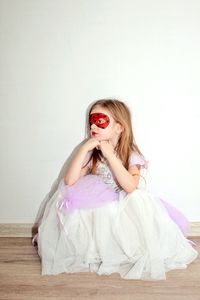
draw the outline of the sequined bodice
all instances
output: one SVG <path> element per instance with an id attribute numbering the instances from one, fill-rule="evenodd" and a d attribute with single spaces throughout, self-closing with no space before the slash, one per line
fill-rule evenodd
<path id="1" fill-rule="evenodd" d="M 122 190 L 122 189 L 118 183 L 114 175 L 110 169 L 106 161 L 105 160 L 102 162 L 98 162 L 97 165 L 96 174 L 102 177 L 102 178 L 105 183 L 110 185 L 114 190 L 118 192 Z"/>

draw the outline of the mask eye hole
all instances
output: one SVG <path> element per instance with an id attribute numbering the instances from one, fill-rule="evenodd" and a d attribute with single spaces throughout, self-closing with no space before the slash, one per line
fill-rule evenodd
<path id="1" fill-rule="evenodd" d="M 104 124 L 106 122 L 105 119 L 101 118 L 98 120 L 98 124 Z"/>

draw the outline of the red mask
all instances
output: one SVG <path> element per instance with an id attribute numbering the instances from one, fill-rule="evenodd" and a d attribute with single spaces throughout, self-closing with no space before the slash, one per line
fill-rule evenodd
<path id="1" fill-rule="evenodd" d="M 89 119 L 90 127 L 93 123 L 94 124 L 98 127 L 104 129 L 109 125 L 110 121 L 109 117 L 105 114 L 101 113 L 92 113 L 94 114 L 90 114 Z"/>

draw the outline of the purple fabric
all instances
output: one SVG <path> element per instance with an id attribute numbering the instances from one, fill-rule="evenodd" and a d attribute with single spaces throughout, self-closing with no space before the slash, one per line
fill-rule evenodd
<path id="1" fill-rule="evenodd" d="M 62 197 L 62 201 L 59 206 L 59 209 L 61 209 L 65 212 L 71 212 L 75 209 L 87 209 L 100 207 L 114 201 L 118 201 L 119 193 L 115 192 L 113 188 L 104 183 L 104 182 L 100 176 L 96 175 L 89 174 L 82 177 L 74 184 L 70 186 L 64 184 L 64 181 L 62 181 L 60 186 L 60 190 Z"/>
<path id="2" fill-rule="evenodd" d="M 137 152 L 133 151 L 130 156 L 129 159 L 129 167 L 133 166 L 134 165 L 139 165 L 143 168 L 146 168 L 147 170 L 149 162 L 149 161 L 144 158 L 139 154 Z"/>
<path id="3" fill-rule="evenodd" d="M 79 184 L 74 185 L 70 187 L 65 185 L 64 183 L 61 183 L 61 189 L 62 193 L 65 198 L 60 205 L 60 209 L 67 211 L 71 211 L 77 207 L 85 208 L 89 208 L 101 206 L 111 201 L 118 200 L 118 196 L 116 192 L 113 192 L 110 188 L 105 190 L 105 184 L 100 183 L 96 184 L 96 180 L 98 176 L 92 175 L 84 176 L 85 180 L 79 180 Z M 188 236 L 189 226 L 189 222 L 185 216 L 176 208 L 166 201 L 160 198 L 160 199 L 166 210 L 171 219 L 175 222 L 182 232 L 184 236 Z M 36 234 L 32 240 L 33 245 L 37 245 L 38 234 Z M 93 184 L 93 190 L 99 195 L 95 195 L 90 190 L 91 188 L 90 184 Z M 196 245 L 193 241 L 188 240 L 192 245 Z M 80 185 L 81 181 L 81 189 L 77 189 Z M 87 176 L 91 176 L 89 177 L 85 177 Z M 96 200 L 94 203 L 94 199 Z M 93 176 L 95 177 L 90 177 Z M 92 194 L 92 199 L 91 197 Z"/>
<path id="4" fill-rule="evenodd" d="M 166 201 L 160 198 L 160 199 L 168 213 L 168 214 L 172 220 L 176 223 L 182 232 L 184 236 L 186 236 L 188 235 L 189 227 L 189 222 L 185 216 L 184 216 L 182 212 L 181 212 L 176 208 Z"/>

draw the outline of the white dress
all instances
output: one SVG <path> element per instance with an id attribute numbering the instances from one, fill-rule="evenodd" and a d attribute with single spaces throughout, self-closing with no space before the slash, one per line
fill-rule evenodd
<path id="1" fill-rule="evenodd" d="M 42 269 L 42 275 L 49 274 L 80 272 L 95 272 L 100 275 L 104 274 L 108 275 L 115 272 L 119 273 L 122 278 L 127 279 L 156 280 L 165 280 L 167 271 L 174 269 L 182 269 L 186 268 L 188 264 L 195 260 L 198 254 L 189 241 L 183 234 L 175 222 L 170 218 L 159 199 L 146 190 L 143 186 L 143 178 L 141 177 L 138 188 L 131 193 L 125 193 L 117 183 L 113 174 L 106 163 L 100 163 L 97 167 L 97 174 L 103 178 L 104 182 L 112 186 L 115 190 L 119 192 L 119 201 L 115 201 L 98 208 L 85 210 L 81 209 L 77 209 L 72 213 L 67 213 L 63 215 L 61 223 L 58 214 L 58 201 L 62 197 L 59 189 L 61 184 L 64 184 L 62 179 L 55 192 L 46 204 L 41 222 L 38 229 L 37 243 L 38 245 L 38 253 L 41 259 Z M 140 156 L 133 152 L 131 156 L 129 165 L 139 164 L 144 169 L 145 163 Z"/>

